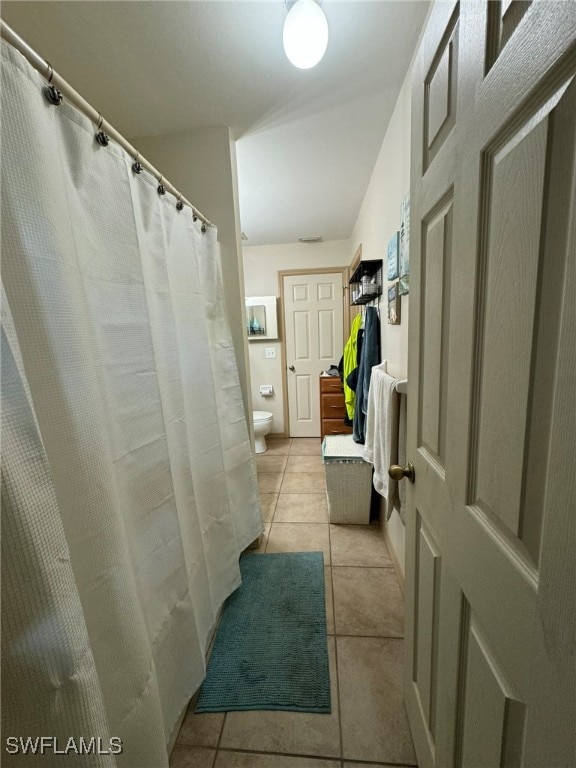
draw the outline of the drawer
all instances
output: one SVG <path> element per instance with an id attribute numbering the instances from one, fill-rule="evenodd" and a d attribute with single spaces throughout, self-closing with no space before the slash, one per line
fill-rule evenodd
<path id="1" fill-rule="evenodd" d="M 339 377 L 320 377 L 320 389 L 321 393 L 330 392 L 343 392 L 343 386 L 341 381 Z"/>
<path id="2" fill-rule="evenodd" d="M 346 414 L 344 398 L 342 393 L 322 393 L 321 400 L 321 418 L 343 418 Z"/>
<path id="3" fill-rule="evenodd" d="M 352 434 L 352 426 L 345 425 L 342 419 L 338 418 L 336 419 L 322 419 L 321 424 L 322 436 L 337 434 Z"/>

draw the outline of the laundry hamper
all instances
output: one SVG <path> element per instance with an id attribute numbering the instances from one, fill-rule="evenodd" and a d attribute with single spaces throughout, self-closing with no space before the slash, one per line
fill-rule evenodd
<path id="1" fill-rule="evenodd" d="M 322 451 L 325 468 L 328 506 L 330 523 L 351 524 L 369 524 L 372 483 L 372 465 L 362 460 L 364 446 L 354 442 L 352 435 L 338 435 L 336 436 L 326 436 L 322 445 Z"/>

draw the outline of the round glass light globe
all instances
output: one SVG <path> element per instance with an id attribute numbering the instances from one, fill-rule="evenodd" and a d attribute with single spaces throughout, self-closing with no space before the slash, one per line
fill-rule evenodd
<path id="1" fill-rule="evenodd" d="M 298 0 L 288 12 L 283 29 L 283 42 L 285 53 L 292 64 L 301 69 L 308 69 L 317 65 L 324 55 L 328 42 L 328 25 L 324 13 L 318 4 L 313 0 Z"/>

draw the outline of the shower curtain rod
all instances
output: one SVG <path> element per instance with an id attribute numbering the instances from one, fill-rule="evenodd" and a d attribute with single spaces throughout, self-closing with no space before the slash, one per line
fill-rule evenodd
<path id="1" fill-rule="evenodd" d="M 99 131 L 104 131 L 136 161 L 136 160 L 165 187 L 166 191 L 170 192 L 180 201 L 191 208 L 194 214 L 208 226 L 214 225 L 167 180 L 162 175 L 150 162 L 140 155 L 136 149 L 109 123 L 65 80 L 56 72 L 48 62 L 44 59 L 2 19 L 0 19 L 0 37 L 21 53 L 36 70 L 97 126 Z"/>

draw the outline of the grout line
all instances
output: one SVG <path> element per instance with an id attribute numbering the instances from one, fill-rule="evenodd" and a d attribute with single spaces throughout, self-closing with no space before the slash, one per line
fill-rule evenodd
<path id="1" fill-rule="evenodd" d="M 300 521 L 288 520 L 275 520 L 276 524 L 302 525 L 324 525 L 325 523 L 321 521 L 317 521 L 313 520 L 309 521 L 305 521 L 299 520 Z"/>
<path id="2" fill-rule="evenodd" d="M 339 633 L 335 635 L 335 637 L 355 639 L 378 639 L 397 640 L 402 641 L 406 638 L 404 636 L 374 635 L 358 635 Z"/>
<path id="3" fill-rule="evenodd" d="M 339 733 L 340 755 L 340 759 L 343 760 L 343 742 L 342 719 L 342 698 L 340 688 L 339 672 L 338 649 L 337 635 L 334 635 L 335 662 L 336 672 L 336 694 L 338 702 L 338 719 Z"/>
<path id="4" fill-rule="evenodd" d="M 394 571 L 395 569 L 393 565 L 336 565 L 335 568 L 361 568 L 363 569 L 367 568 L 371 568 L 376 569 L 382 571 Z"/>
<path id="5" fill-rule="evenodd" d="M 337 568 L 350 568 L 367 569 L 390 570 L 395 570 L 393 566 L 388 566 L 366 565 L 353 565 L 341 564 L 337 563 L 332 565 Z"/>
<path id="6" fill-rule="evenodd" d="M 279 493 L 274 495 L 276 495 L 276 500 L 274 504 L 274 507 L 272 511 L 272 515 L 270 520 L 269 523 L 269 534 L 274 520 L 278 503 L 279 495 Z"/>
<path id="7" fill-rule="evenodd" d="M 376 765 L 377 766 L 385 765 L 386 768 L 390 767 L 399 768 L 418 768 L 418 764 L 406 763 L 399 763 L 392 761 L 388 761 L 384 764 L 378 761 L 374 761 L 358 760 L 352 758 L 350 759 L 343 760 L 343 764 L 344 768 L 346 765 L 355 764 L 370 766 Z"/>
<path id="8" fill-rule="evenodd" d="M 291 521 L 281 520 L 283 521 L 276 521 L 275 520 L 276 524 L 299 525 L 320 525 L 324 526 L 328 524 L 325 522 Z M 362 566 L 365 567 L 370 567 L 368 566 Z"/>
<path id="9" fill-rule="evenodd" d="M 270 523 L 270 527 L 268 537 L 266 544 L 266 549 L 268 544 L 268 540 L 272 529 L 272 525 L 273 525 L 279 498 L 285 472 L 285 467 L 281 473 L 282 475 L 279 488 L 276 497 L 276 502 L 274 507 L 274 511 Z"/>
<path id="10" fill-rule="evenodd" d="M 265 750 L 249 749 L 230 747 L 223 747 L 218 751 L 227 752 L 232 752 L 251 755 L 251 754 L 277 756 L 293 757 L 295 758 L 313 760 L 317 761 L 322 760 L 336 762 L 340 762 L 342 758 L 331 756 L 303 753 L 281 752 L 276 752 Z"/>
<path id="11" fill-rule="evenodd" d="M 272 517 L 269 524 L 268 534 L 266 538 L 266 541 L 263 553 L 267 552 L 269 541 L 274 523 L 275 516 L 282 485 L 284 478 L 285 472 L 285 468 L 278 474 L 281 474 L 281 478 L 280 483 L 276 497 L 276 501 L 273 512 Z"/>
<path id="12" fill-rule="evenodd" d="M 268 549 L 268 543 L 270 540 L 270 535 L 272 532 L 272 527 L 274 524 L 274 519 L 276 516 L 276 510 L 278 506 L 278 500 L 280 497 L 280 492 L 282 489 L 282 484 L 284 481 L 284 476 L 286 473 L 286 466 L 288 463 L 288 459 L 286 459 L 286 463 L 281 473 L 280 486 L 276 495 L 276 503 L 274 506 L 274 512 L 270 521 L 270 527 L 268 530 L 268 537 L 266 540 L 266 545 L 264 548 L 264 554 Z M 292 443 L 289 444 L 292 446 Z"/>
<path id="13" fill-rule="evenodd" d="M 334 586 L 332 570 L 332 557 L 331 542 L 330 525 L 328 525 L 329 546 L 330 556 L 330 573 L 332 589 L 332 608 L 334 628 L 334 649 L 335 657 L 336 679 L 336 693 L 338 704 L 338 719 L 340 746 L 340 759 L 343 760 L 343 746 L 342 723 L 342 704 L 340 690 L 338 655 L 336 628 L 336 614 L 335 605 Z"/>
<path id="14" fill-rule="evenodd" d="M 228 713 L 224 711 L 224 716 L 215 750 L 214 760 L 211 768 L 215 767 L 221 742 Z"/>
<path id="15" fill-rule="evenodd" d="M 287 474 L 292 475 L 299 475 L 303 474 L 312 475 L 318 475 L 320 478 L 324 475 L 323 471 L 316 471 L 308 469 L 302 470 L 295 470 L 286 468 Z M 303 458 L 311 458 L 309 457 L 300 457 Z"/>
<path id="16" fill-rule="evenodd" d="M 302 759 L 308 759 L 326 761 L 339 762 L 344 766 L 357 763 L 361 765 L 370 766 L 382 766 L 381 761 L 376 761 L 359 760 L 352 758 L 347 759 L 324 755 L 286 752 L 276 752 L 267 750 L 249 749 L 230 747 L 220 747 L 219 751 L 252 755 L 250 754 L 292 757 Z M 417 765 L 408 763 L 397 763 L 388 761 L 385 765 L 397 768 L 417 768 Z"/>
<path id="17" fill-rule="evenodd" d="M 343 768 L 346 768 L 346 765 L 356 764 L 370 766 L 374 765 L 379 766 L 384 765 L 396 768 L 418 768 L 417 764 L 407 763 L 399 763 L 388 761 L 384 764 L 380 763 L 382 762 L 375 761 L 357 760 L 353 758 L 342 761 Z"/>

